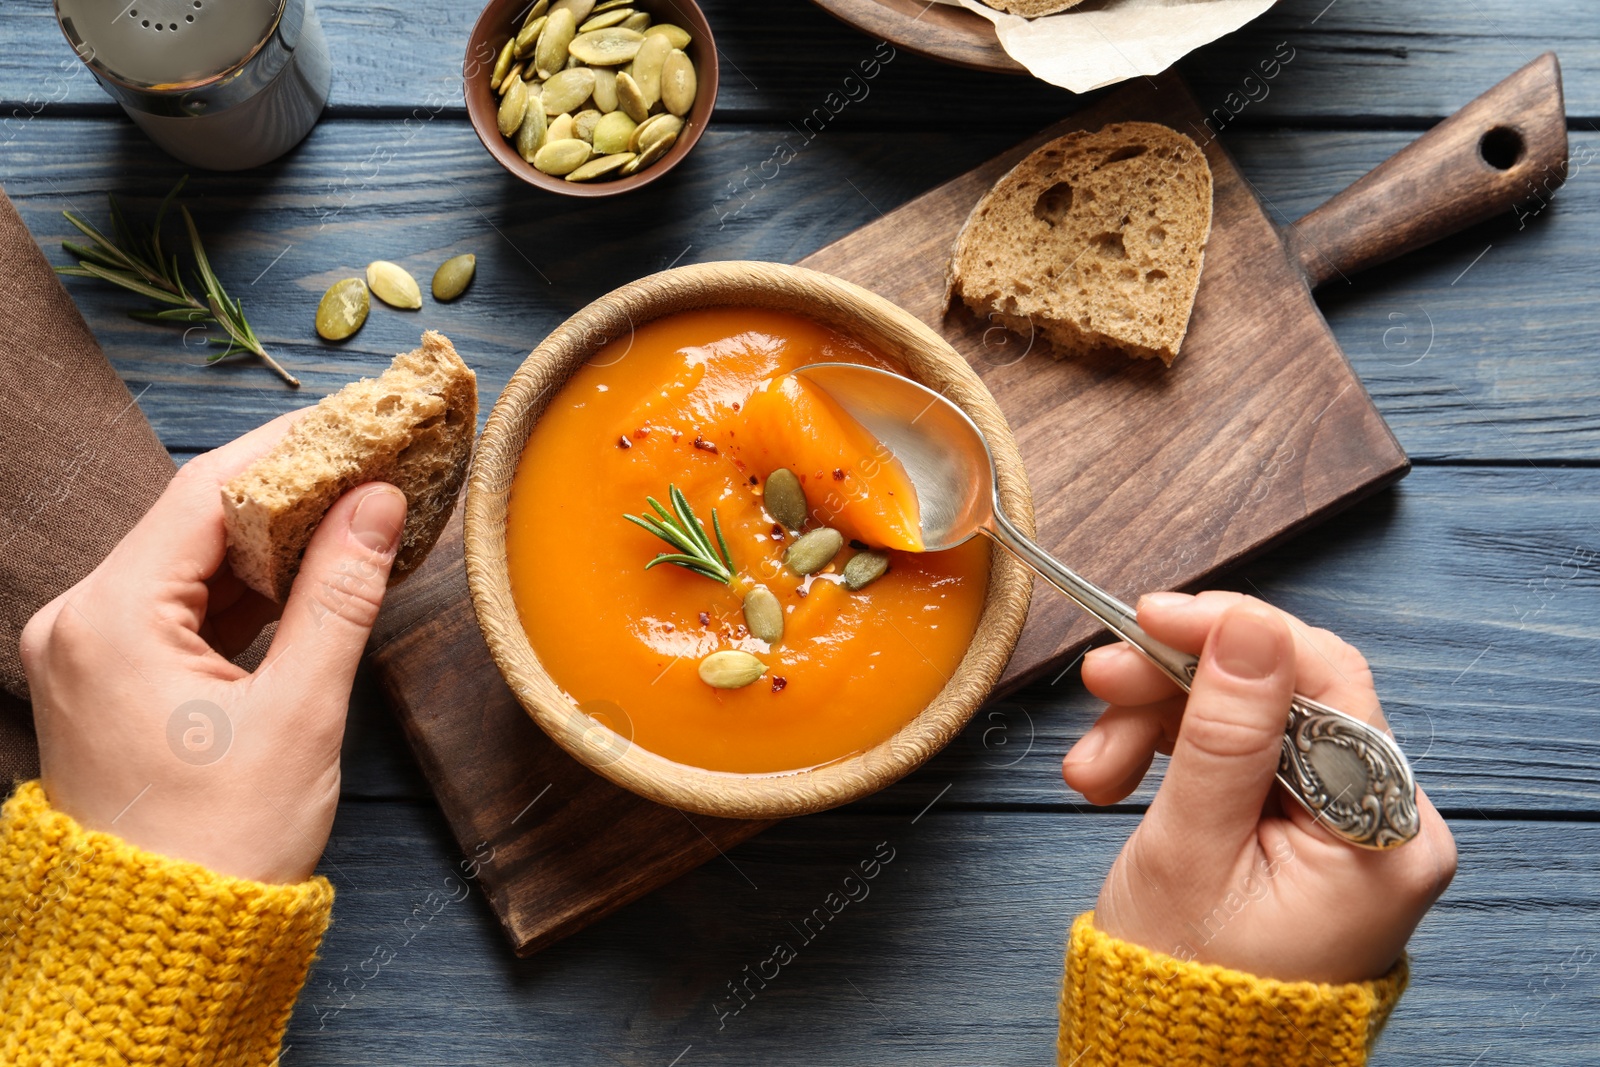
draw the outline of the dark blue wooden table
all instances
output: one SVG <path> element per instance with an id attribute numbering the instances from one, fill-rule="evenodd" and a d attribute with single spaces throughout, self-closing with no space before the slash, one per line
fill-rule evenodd
<path id="1" fill-rule="evenodd" d="M 1207 109 L 1248 97 L 1221 135 L 1280 222 L 1296 218 L 1543 49 L 1556 48 L 1564 68 L 1574 169 L 1565 189 L 1537 216 L 1501 218 L 1323 293 L 1321 303 L 1339 339 L 1416 465 L 1404 483 L 1234 574 L 1231 582 L 1350 638 L 1370 656 L 1385 704 L 1425 786 L 1457 831 L 1462 871 L 1413 941 L 1414 983 L 1381 1044 L 1380 1062 L 1399 1064 L 1591 1064 L 1600 1060 L 1600 280 L 1600 20 L 1588 0 L 1285 0 L 1261 20 L 1182 63 Z M 510 957 L 396 729 L 365 678 L 357 689 L 345 759 L 345 796 L 323 868 L 339 889 L 335 923 L 292 1026 L 284 1064 L 1039 1064 L 1052 1062 L 1062 941 L 1151 795 L 1148 787 L 1114 810 L 1088 810 L 1059 781 L 1059 758 L 1099 710 L 1070 671 L 991 707 L 944 754 L 902 784 L 848 809 L 788 822 L 530 961 Z M 321 0 L 336 69 L 331 108 L 311 137 L 285 160 L 244 175 L 195 174 L 189 199 L 223 276 L 267 345 L 307 383 L 298 394 L 249 362 L 207 368 L 178 331 L 128 320 L 136 298 L 73 279 L 71 292 L 162 438 L 180 460 L 381 367 L 428 326 L 443 329 L 478 368 L 485 410 L 522 357 L 565 315 L 616 285 L 675 263 L 732 258 L 797 259 L 1073 110 L 1074 96 L 1025 79 L 952 69 L 903 52 L 772 181 L 741 183 L 875 45 L 801 1 L 708 4 L 725 67 L 714 127 L 672 177 L 626 199 L 584 205 L 532 192 L 494 167 L 465 120 L 457 71 L 476 6 Z M 71 55 L 44 0 L 9 1 L 0 16 L 0 179 L 40 242 L 58 258 L 64 207 L 102 218 L 107 190 L 148 207 L 183 172 L 126 122 Z M 348 345 L 319 344 L 311 314 L 324 287 L 382 257 L 422 274 L 462 250 L 479 255 L 479 278 L 467 299 L 412 315 L 380 309 Z M 876 853 L 894 856 L 882 875 L 737 1015 L 727 988 L 839 885 L 848 868 Z M 1286 45 L 1293 56 L 1268 86 L 1245 79 Z"/>

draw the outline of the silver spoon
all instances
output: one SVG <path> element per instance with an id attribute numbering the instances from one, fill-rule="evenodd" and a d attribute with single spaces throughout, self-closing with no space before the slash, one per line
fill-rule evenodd
<path id="1" fill-rule="evenodd" d="M 1148 636 L 1137 623 L 1135 610 L 1062 565 L 1017 529 L 1000 508 L 992 459 L 984 435 L 965 413 L 944 397 L 900 375 L 856 364 L 818 363 L 795 371 L 826 392 L 896 456 L 915 488 L 920 506 L 921 533 L 926 552 L 952 548 L 980 533 L 991 538 L 1143 654 L 1187 692 L 1199 661 Z M 1342 712 L 1297 694 L 1291 706 L 1276 777 L 1286 791 L 1335 835 L 1356 846 L 1382 850 L 1415 838 L 1419 828 L 1415 781 L 1402 751 L 1386 733 Z"/>

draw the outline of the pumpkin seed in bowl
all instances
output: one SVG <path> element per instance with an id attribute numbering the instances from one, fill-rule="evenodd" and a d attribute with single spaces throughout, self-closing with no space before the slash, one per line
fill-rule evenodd
<path id="1" fill-rule="evenodd" d="M 521 158 L 545 174 L 575 182 L 601 181 L 634 173 L 660 160 L 680 137 L 699 90 L 697 69 L 686 51 L 694 37 L 679 25 L 654 22 L 651 14 L 626 2 L 593 4 L 585 0 L 541 0 L 531 6 L 489 73 L 490 89 L 498 95 L 497 129 Z"/>

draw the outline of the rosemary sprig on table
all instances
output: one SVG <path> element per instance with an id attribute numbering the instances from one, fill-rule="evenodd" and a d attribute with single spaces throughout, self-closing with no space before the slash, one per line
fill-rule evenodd
<path id="1" fill-rule="evenodd" d="M 140 230 L 130 223 L 115 196 L 108 195 L 113 234 L 112 238 L 70 211 L 62 212 L 65 218 L 94 243 L 90 246 L 63 240 L 63 248 L 79 260 L 78 266 L 54 268 L 61 275 L 98 278 L 171 307 L 131 312 L 132 317 L 146 322 L 217 323 L 227 335 L 227 340 L 207 339 L 210 344 L 224 346 L 222 351 L 207 356 L 208 365 L 244 351 L 256 355 L 293 387 L 301 384 L 266 351 L 245 318 L 241 302 L 230 298 L 212 269 L 192 217 L 185 206 L 179 206 L 188 234 L 200 296 L 193 294 L 185 284 L 176 254 L 167 255 L 161 244 L 162 225 L 173 201 L 188 179 L 184 177 L 169 191 L 149 230 Z"/>
<path id="2" fill-rule="evenodd" d="M 643 516 L 625 515 L 625 519 L 647 530 L 675 548 L 677 552 L 659 554 L 644 566 L 646 570 L 663 563 L 675 565 L 728 585 L 735 572 L 716 510 L 711 509 L 712 527 L 716 535 L 717 544 L 714 548 L 704 526 L 695 515 L 684 494 L 673 486 L 669 486 L 670 511 L 653 497 L 647 497 L 647 501 L 656 514 Z"/>

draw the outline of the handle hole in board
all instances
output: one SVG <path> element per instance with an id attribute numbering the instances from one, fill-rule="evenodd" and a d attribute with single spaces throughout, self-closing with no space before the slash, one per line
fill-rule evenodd
<path id="1" fill-rule="evenodd" d="M 1493 168 L 1503 171 L 1509 170 L 1519 162 L 1525 151 L 1525 141 L 1517 130 L 1509 127 L 1497 126 L 1487 131 L 1480 140 L 1479 147 L 1480 157 Z"/>

